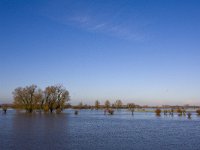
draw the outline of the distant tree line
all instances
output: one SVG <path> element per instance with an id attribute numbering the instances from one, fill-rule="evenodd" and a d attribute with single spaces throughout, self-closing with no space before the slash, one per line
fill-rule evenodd
<path id="1" fill-rule="evenodd" d="M 14 104 L 15 108 L 19 108 L 24 109 L 28 112 L 31 113 L 35 110 L 38 109 L 38 110 L 42 110 L 45 112 L 51 112 L 55 111 L 58 113 L 60 113 L 65 107 L 65 103 L 70 100 L 69 92 L 61 85 L 49 86 L 47 87 L 43 90 L 39 88 L 35 85 L 31 85 L 29 86 L 16 88 L 13 92 L 14 100 Z"/>
<path id="2" fill-rule="evenodd" d="M 69 107 L 76 109 L 97 109 L 95 110 L 102 109 L 110 109 L 108 108 L 117 109 L 129 109 L 138 108 L 142 108 L 141 106 L 137 105 L 136 105 L 133 103 L 123 104 L 121 100 L 117 100 L 113 103 L 112 103 L 108 100 L 106 100 L 102 105 L 97 99 L 94 104 L 95 105 L 90 105 L 84 104 L 81 102 L 77 105 L 72 105 L 74 106 L 70 105 Z"/>

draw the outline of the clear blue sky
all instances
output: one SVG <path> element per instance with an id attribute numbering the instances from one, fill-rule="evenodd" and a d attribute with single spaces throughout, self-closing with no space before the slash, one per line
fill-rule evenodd
<path id="1" fill-rule="evenodd" d="M 12 102 L 12 92 L 16 87 L 36 84 L 41 88 L 54 84 L 59 83 L 63 84 L 69 91 L 71 96 L 71 103 L 74 104 L 81 102 L 91 104 L 97 99 L 102 102 L 107 99 L 113 102 L 117 99 L 121 99 L 125 102 L 134 102 L 138 104 L 158 105 L 163 104 L 200 104 L 200 1 L 196 0 L 105 0 L 17 0 L 0 0 L 0 102 Z"/>

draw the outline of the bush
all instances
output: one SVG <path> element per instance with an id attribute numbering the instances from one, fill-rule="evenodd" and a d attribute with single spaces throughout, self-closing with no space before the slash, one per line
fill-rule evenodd
<path id="1" fill-rule="evenodd" d="M 156 109 L 155 112 L 157 116 L 160 116 L 161 110 L 160 109 Z"/>
<path id="2" fill-rule="evenodd" d="M 196 110 L 196 112 L 199 116 L 200 114 L 200 109 Z"/>
<path id="3" fill-rule="evenodd" d="M 78 115 L 78 110 L 75 110 L 74 114 L 77 115 Z"/>
<path id="4" fill-rule="evenodd" d="M 111 116 L 112 115 L 114 114 L 114 110 L 113 109 L 109 109 L 108 112 Z"/>

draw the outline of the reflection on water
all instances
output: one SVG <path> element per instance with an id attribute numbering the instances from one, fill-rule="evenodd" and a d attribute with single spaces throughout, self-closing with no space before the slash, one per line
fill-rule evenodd
<path id="1" fill-rule="evenodd" d="M 14 110 L 9 110 L 6 115 L 0 113 L 0 149 L 4 150 L 9 150 L 13 149 L 18 150 L 28 149 L 28 150 L 63 149 L 92 149 L 90 150 L 99 149 L 149 149 L 178 149 L 182 150 L 195 149 L 199 149 L 200 145 L 199 139 L 200 137 L 200 118 L 193 114 L 191 119 L 187 119 L 187 117 L 174 115 L 173 117 L 167 116 L 156 117 L 154 113 L 135 112 L 133 117 L 130 112 L 123 110 L 116 111 L 114 116 L 106 115 L 105 116 L 103 110 L 81 110 L 78 115 L 74 115 L 74 110 L 67 110 L 62 114 L 29 114 L 17 112 Z"/>

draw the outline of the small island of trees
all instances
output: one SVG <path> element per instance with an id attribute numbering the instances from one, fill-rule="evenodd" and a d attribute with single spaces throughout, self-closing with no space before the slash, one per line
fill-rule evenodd
<path id="1" fill-rule="evenodd" d="M 59 113 L 63 110 L 65 106 L 65 102 L 69 101 L 70 99 L 69 92 L 61 85 L 49 86 L 47 87 L 43 90 L 39 88 L 35 85 L 30 85 L 32 86 L 20 87 L 16 88 L 13 93 L 14 99 L 14 104 L 15 108 L 25 109 L 27 112 L 32 113 L 34 110 L 38 110 L 46 112 L 51 112 L 55 111 L 58 113 Z"/>

